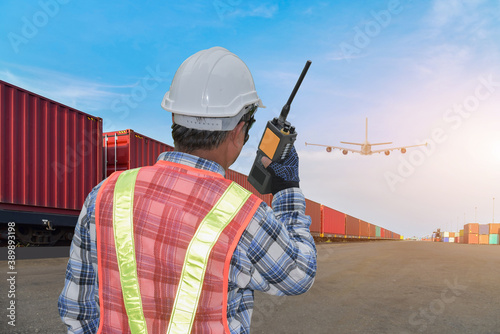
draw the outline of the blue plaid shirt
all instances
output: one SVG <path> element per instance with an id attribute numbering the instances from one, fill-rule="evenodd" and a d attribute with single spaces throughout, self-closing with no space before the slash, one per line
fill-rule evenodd
<path id="1" fill-rule="evenodd" d="M 305 215 L 305 198 L 299 188 L 290 188 L 277 193 L 273 198 L 272 209 L 263 202 L 243 233 L 232 257 L 229 275 L 227 317 L 231 333 L 249 333 L 254 300 L 254 289 L 277 296 L 288 295 L 296 295 L 306 292 L 312 286 L 316 272 L 316 249 L 309 228 L 311 222 L 310 217 Z M 99 303 L 97 273 L 97 260 L 95 214 L 95 200 L 100 184 L 89 194 L 84 204 L 77 223 L 70 251 L 70 257 L 67 267 L 64 288 L 59 298 L 58 307 L 62 320 L 68 327 L 68 333 L 96 333 L 99 326 Z M 217 163 L 180 152 L 164 152 L 158 159 L 179 163 L 201 169 L 225 174 L 224 169 Z"/>

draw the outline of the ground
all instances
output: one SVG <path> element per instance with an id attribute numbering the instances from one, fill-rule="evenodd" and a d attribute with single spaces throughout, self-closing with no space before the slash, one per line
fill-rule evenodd
<path id="1" fill-rule="evenodd" d="M 318 270 L 315 282 L 311 290 L 300 296 L 278 297 L 257 293 L 252 323 L 251 333 L 396 333 L 400 334 L 417 333 L 500 333 L 500 245 L 474 245 L 405 241 L 374 241 L 372 242 L 318 244 Z M 4 310 L 0 327 L 2 333 L 65 333 L 65 327 L 60 321 L 57 310 L 57 298 L 63 287 L 67 257 L 46 259 L 16 260 L 16 327 L 7 325 L 7 310 L 10 300 L 4 291 L 0 296 L 0 308 Z M 7 261 L 0 262 L 8 279 Z"/>

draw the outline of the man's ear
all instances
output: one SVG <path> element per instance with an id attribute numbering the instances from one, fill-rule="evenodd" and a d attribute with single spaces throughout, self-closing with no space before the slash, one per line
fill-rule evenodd
<path id="1" fill-rule="evenodd" d="M 243 136 L 243 141 L 244 139 L 244 128 L 246 123 L 244 122 L 239 122 L 235 128 L 231 131 L 230 135 L 232 140 L 237 142 L 239 140 L 240 136 Z M 241 134 L 243 131 L 243 135 Z"/>
<path id="2" fill-rule="evenodd" d="M 244 122 L 239 122 L 236 126 L 231 132 L 231 134 L 235 137 L 233 138 L 237 138 L 239 137 L 241 132 L 244 132 L 244 128 L 246 123 Z"/>

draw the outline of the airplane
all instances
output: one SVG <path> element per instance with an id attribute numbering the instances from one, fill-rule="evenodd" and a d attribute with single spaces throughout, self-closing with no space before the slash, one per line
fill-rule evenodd
<path id="1" fill-rule="evenodd" d="M 360 150 L 350 149 L 352 148 L 339 147 L 330 145 L 314 144 L 305 142 L 306 145 L 326 147 L 326 151 L 330 153 L 333 149 L 337 149 L 341 150 L 344 155 L 347 155 L 349 151 L 354 153 L 358 153 L 362 155 L 371 155 L 375 153 L 380 153 L 384 152 L 386 156 L 389 155 L 391 151 L 396 150 L 400 150 L 403 154 L 407 152 L 407 148 L 421 146 L 427 146 L 427 143 L 415 145 L 399 147 L 390 148 L 386 148 L 372 151 L 372 146 L 379 145 L 387 145 L 392 144 L 392 142 L 380 143 L 374 143 L 372 144 L 368 142 L 368 118 L 366 118 L 366 123 L 365 142 L 363 143 L 341 142 L 342 144 L 357 145 L 361 146 Z"/>

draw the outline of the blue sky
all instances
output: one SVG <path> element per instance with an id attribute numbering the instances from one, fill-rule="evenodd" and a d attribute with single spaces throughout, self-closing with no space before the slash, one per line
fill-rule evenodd
<path id="1" fill-rule="evenodd" d="M 419 1 L 255 1 L 233 0 L 164 2 L 42 0 L 0 3 L 0 10 L 5 14 L 0 29 L 0 79 L 17 85 L 104 119 L 104 131 L 131 129 L 170 144 L 170 115 L 159 106 L 178 66 L 191 54 L 216 45 L 225 47 L 240 56 L 252 71 L 257 90 L 267 109 L 260 110 L 249 142 L 232 168 L 244 173 L 249 171 L 261 133 L 267 120 L 278 115 L 306 61 L 312 59 L 312 65 L 292 106 L 289 119 L 299 132 L 296 146 L 300 156 L 301 186 L 308 198 L 406 236 L 424 236 L 439 228 L 453 231 L 462 228 L 464 221 L 492 222 L 494 198 L 500 188 L 500 44 L 499 1 L 463 1 L 449 0 Z M 370 142 L 391 141 L 398 146 L 428 141 L 433 145 L 387 156 L 343 155 L 339 152 L 328 153 L 320 148 L 305 146 L 304 142 L 338 145 L 340 141 L 363 141 L 365 117 L 369 119 L 369 138 Z M 496 216 L 500 218 L 500 204 Z"/>

